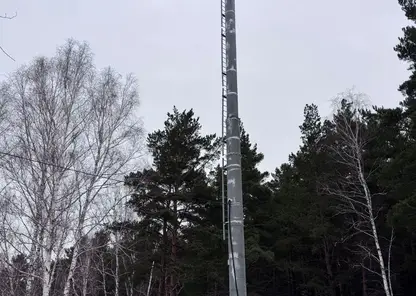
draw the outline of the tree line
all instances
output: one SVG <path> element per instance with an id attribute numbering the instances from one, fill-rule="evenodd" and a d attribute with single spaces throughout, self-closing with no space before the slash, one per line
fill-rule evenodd
<path id="1" fill-rule="evenodd" d="M 99 70 L 94 67 L 91 51 L 87 44 L 70 40 L 51 58 L 40 57 L 11 74 L 0 86 L 0 167 L 2 186 L 0 201 L 0 296 L 190 296 L 228 296 L 227 240 L 223 239 L 222 205 L 222 180 L 227 178 L 218 164 L 223 140 L 215 134 L 203 134 L 199 119 L 192 109 L 179 110 L 175 107 L 167 115 L 163 128 L 145 136 L 139 118 L 137 82 L 131 74 L 123 77 L 111 68 Z M 291 296 L 340 296 L 413 295 L 416 291 L 416 127 L 416 46 L 416 26 L 403 27 L 403 35 L 394 49 L 400 60 L 409 63 L 410 77 L 398 87 L 405 97 L 398 107 L 391 108 L 367 106 L 364 95 L 349 90 L 336 96 L 333 117 L 323 121 L 315 104 L 305 105 L 303 122 L 300 126 L 301 144 L 298 151 L 289 155 L 288 161 L 271 172 L 258 169 L 264 157 L 241 124 L 241 145 L 248 296 L 284 295 Z M 398 0 L 406 16 L 411 21 L 416 21 L 416 2 Z M 150 153 L 153 160 L 151 166 L 142 166 L 141 160 L 144 153 Z"/>

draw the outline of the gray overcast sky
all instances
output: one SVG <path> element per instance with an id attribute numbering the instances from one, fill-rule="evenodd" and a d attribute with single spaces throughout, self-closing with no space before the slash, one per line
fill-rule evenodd
<path id="1" fill-rule="evenodd" d="M 402 98 L 396 87 L 407 77 L 406 66 L 398 60 L 393 49 L 406 21 L 396 0 L 353 0 L 345 1 L 323 0 L 236 0 L 240 114 L 247 130 L 265 156 L 264 169 L 272 170 L 286 160 L 289 153 L 296 150 L 300 142 L 298 126 L 302 123 L 304 104 L 317 103 L 324 117 L 329 111 L 329 98 L 355 85 L 356 90 L 367 93 L 374 104 L 394 107 Z M 18 17 L 10 21 L 0 20 L 0 43 L 16 59 L 16 63 L 0 55 L 0 74 L 8 73 L 38 55 L 52 55 L 58 45 L 62 45 L 68 37 L 89 42 L 96 57 L 96 64 L 100 67 L 110 65 L 123 74 L 132 72 L 139 78 L 142 103 L 141 113 L 148 131 L 162 127 L 166 114 L 175 105 L 180 109 L 193 108 L 199 116 L 206 132 L 221 133 L 220 18 L 220 0 L 36 0 L 1 0 L 0 13 L 18 12 Z"/>

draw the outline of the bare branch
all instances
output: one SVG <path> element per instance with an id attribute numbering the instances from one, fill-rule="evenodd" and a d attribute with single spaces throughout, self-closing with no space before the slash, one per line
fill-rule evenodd
<path id="1" fill-rule="evenodd" d="M 364 169 L 364 156 L 365 148 L 369 141 L 366 124 L 362 116 L 362 112 L 366 105 L 364 101 L 365 96 L 361 94 L 354 94 L 351 90 L 338 96 L 334 101 L 334 105 L 337 109 L 334 115 L 335 130 L 334 135 L 336 140 L 329 147 L 333 154 L 336 162 L 343 171 L 336 176 L 331 184 L 324 185 L 324 190 L 329 194 L 339 199 L 342 203 L 338 208 L 339 214 L 353 214 L 355 219 L 351 224 L 357 233 L 361 233 L 367 236 L 373 244 L 373 248 L 369 248 L 367 245 L 357 244 L 360 250 L 363 258 L 370 258 L 377 262 L 380 272 L 372 270 L 361 264 L 363 268 L 379 276 L 382 281 L 384 290 L 386 296 L 392 296 L 390 266 L 386 267 L 376 223 L 379 214 L 382 209 L 374 209 L 373 202 L 373 195 L 367 183 L 368 177 Z M 389 255 L 390 253 L 391 244 L 389 247 Z"/>
<path id="2" fill-rule="evenodd" d="M 0 19 L 15 19 L 13 18 L 17 17 L 17 12 L 15 12 L 15 14 L 11 16 L 9 16 L 5 13 L 4 15 L 0 15 Z"/>
<path id="3" fill-rule="evenodd" d="M 391 232 L 390 241 L 389 239 L 388 257 L 388 283 L 391 295 L 393 296 L 392 282 L 391 271 L 391 259 L 392 247 L 394 239 L 394 228 L 392 228 Z"/>
<path id="4" fill-rule="evenodd" d="M 125 169 L 141 156 L 143 133 L 140 121 L 135 118 L 138 103 L 137 84 L 133 76 L 122 77 L 109 68 L 97 73 L 92 63 L 92 55 L 87 44 L 69 40 L 65 45 L 59 48 L 54 59 L 38 58 L 28 66 L 22 67 L 8 78 L 1 89 L 0 98 L 11 103 L 7 123 L 14 128 L 7 129 L 7 141 L 0 142 L 3 149 L 5 157 L 0 160 L 4 180 L 8 182 L 10 194 L 5 195 L 8 206 L 1 223 L 1 247 L 13 254 L 26 254 L 30 265 L 27 296 L 31 294 L 31 282 L 40 278 L 43 291 L 46 296 L 51 290 L 57 260 L 64 252 L 64 248 L 71 244 L 73 250 L 67 277 L 61 285 L 65 296 L 73 293 L 75 271 L 80 268 L 77 263 L 85 254 L 83 242 L 86 235 L 100 228 L 108 215 L 124 201 L 125 195 L 118 195 L 114 203 L 103 206 L 110 193 L 122 185 L 121 180 Z M 85 281 L 82 285 L 85 293 Z"/>
<path id="5" fill-rule="evenodd" d="M 4 15 L 0 15 L 0 19 L 6 19 L 10 20 L 15 18 L 16 16 L 17 18 L 17 12 L 15 12 L 15 14 L 11 16 L 9 16 L 5 13 Z M 14 61 L 16 60 L 0 45 L 0 51 L 1 51 L 9 58 Z"/>
<path id="6" fill-rule="evenodd" d="M 16 61 L 11 55 L 7 53 L 5 49 L 1 46 L 0 47 L 0 51 L 1 51 L 9 58 L 14 61 Z"/>

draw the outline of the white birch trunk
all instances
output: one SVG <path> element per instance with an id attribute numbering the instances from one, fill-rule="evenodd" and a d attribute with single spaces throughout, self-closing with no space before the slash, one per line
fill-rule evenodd
<path id="1" fill-rule="evenodd" d="M 115 269 L 115 292 L 114 296 L 119 296 L 120 278 L 120 274 L 119 249 L 120 240 L 119 237 L 119 233 L 117 230 L 115 233 L 115 258 L 116 264 Z"/>
<path id="2" fill-rule="evenodd" d="M 366 181 L 363 172 L 362 167 L 359 161 L 357 164 L 359 179 L 364 192 L 368 210 L 369 217 L 369 221 L 371 225 L 372 235 L 373 233 L 373 238 L 376 249 L 382 280 L 383 286 L 386 296 L 393 296 L 390 283 L 391 279 L 386 276 L 388 276 L 385 265 L 381 247 L 379 242 L 379 238 L 375 221 L 375 218 L 373 213 L 372 198 Z"/>
<path id="3" fill-rule="evenodd" d="M 56 266 L 52 263 L 64 253 L 64 248 L 73 245 L 74 250 L 63 291 L 63 296 L 69 296 L 80 250 L 80 241 L 83 236 L 99 228 L 108 212 L 99 210 L 101 194 L 110 186 L 123 186 L 124 169 L 129 172 L 128 165 L 141 155 L 143 134 L 141 122 L 135 116 L 138 104 L 137 83 L 131 75 L 124 79 L 109 68 L 99 73 L 93 67 L 91 53 L 87 45 L 70 40 L 66 45 L 58 49 L 56 56 L 51 59 L 39 58 L 27 67 L 22 67 L 7 79 L 0 89 L 0 99 L 11 103 L 6 113 L 12 115 L 7 119 L 6 140 L 0 143 L 2 151 L 14 151 L 10 156 L 0 158 L 2 178 L 9 184 L 9 209 L 2 224 L 5 241 L 0 243 L 2 248 L 6 246 L 13 248 L 14 254 L 22 254 L 28 257 L 33 269 L 28 271 L 27 296 L 33 294 L 33 280 L 41 280 L 42 296 L 50 296 L 53 276 Z M 4 112 L 3 105 L 0 101 L 0 123 Z M 0 136 L 4 128 L 0 124 Z"/>
<path id="4" fill-rule="evenodd" d="M 337 185 L 335 189 L 327 188 L 329 193 L 340 198 L 344 203 L 344 207 L 340 209 L 340 214 L 355 214 L 364 225 L 358 223 L 354 224 L 357 231 L 366 235 L 371 239 L 375 248 L 375 252 L 362 246 L 361 248 L 377 261 L 379 272 L 370 271 L 380 276 L 384 292 L 386 296 L 393 296 L 390 266 L 387 268 L 385 262 L 376 223 L 376 216 L 374 212 L 372 196 L 365 176 L 363 155 L 367 141 L 365 137 L 366 127 L 359 110 L 363 109 L 363 101 L 362 96 L 349 92 L 336 99 L 337 113 L 334 117 L 337 139 L 333 145 L 332 149 L 339 164 L 349 172 L 347 177 L 339 176 L 335 183 Z M 390 262 L 391 245 L 393 237 L 391 237 L 390 246 L 388 251 L 389 261 Z M 362 267 L 369 270 L 366 266 Z"/>

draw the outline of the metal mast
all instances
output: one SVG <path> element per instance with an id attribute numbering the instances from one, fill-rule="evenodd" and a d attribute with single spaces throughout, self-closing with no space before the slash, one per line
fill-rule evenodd
<path id="1" fill-rule="evenodd" d="M 244 225 L 241 166 L 240 127 L 240 121 L 238 115 L 237 63 L 236 60 L 236 37 L 235 14 L 235 0 L 221 0 L 222 56 L 222 74 L 223 92 L 222 96 L 223 134 L 226 138 L 226 147 L 223 147 L 223 156 L 227 155 L 226 156 L 227 188 L 227 204 L 228 245 L 229 285 L 230 296 L 246 296 L 246 279 L 245 256 Z M 225 212 L 225 202 L 222 210 Z M 224 157 L 223 158 L 223 168 L 224 166 Z"/>
<path id="2" fill-rule="evenodd" d="M 222 165 L 221 189 L 222 195 L 222 215 L 223 219 L 222 223 L 223 227 L 223 240 L 227 239 L 226 238 L 226 230 L 225 228 L 226 224 L 225 217 L 226 213 L 225 209 L 227 204 L 225 197 L 225 187 L 226 159 L 227 152 L 226 145 L 227 119 L 227 78 L 226 74 L 227 56 L 226 49 L 225 10 L 225 0 L 221 0 L 221 58 L 222 80 L 222 137 L 223 141 L 222 146 L 222 153 L 221 157 Z"/>

